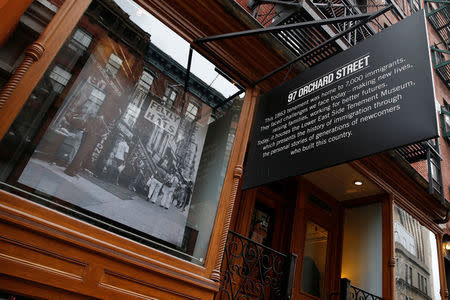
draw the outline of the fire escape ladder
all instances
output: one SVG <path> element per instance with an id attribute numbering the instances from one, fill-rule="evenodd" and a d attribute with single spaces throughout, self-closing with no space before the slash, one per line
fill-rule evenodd
<path id="1" fill-rule="evenodd" d="M 356 26 L 358 22 L 357 18 L 344 20 L 335 23 L 321 24 L 308 28 L 299 28 L 289 31 L 273 32 L 274 36 L 296 56 L 301 56 L 308 52 L 301 60 L 304 64 L 310 67 L 323 61 L 369 37 L 393 24 L 389 14 L 380 14 L 379 16 L 360 26 Z M 262 26 L 268 28 L 314 21 L 362 16 L 367 13 L 376 13 L 390 5 L 390 0 L 385 4 L 381 4 L 375 0 L 253 0 L 249 0 L 247 6 L 253 16 Z M 341 36 L 319 50 L 310 52 L 310 50 L 337 35 Z M 345 35 L 339 35 L 345 31 Z M 354 30 L 348 31 L 349 27 Z M 393 11 L 394 15 L 398 14 Z"/>
<path id="2" fill-rule="evenodd" d="M 439 35 L 444 44 L 446 49 L 448 49 L 450 42 L 450 2 L 447 0 L 425 0 L 425 4 L 426 14 L 429 22 Z"/>
<path id="3" fill-rule="evenodd" d="M 429 22 L 438 34 L 442 41 L 442 42 L 431 47 L 433 66 L 436 71 L 445 84 L 450 90 L 450 2 L 446 0 L 425 0 L 426 15 Z"/>
<path id="4" fill-rule="evenodd" d="M 450 89 L 450 51 L 448 45 L 445 50 L 443 49 L 438 48 L 438 46 L 443 45 L 444 45 L 442 42 L 441 44 L 434 46 L 431 47 L 431 52 L 432 56 L 433 66 L 436 71 L 440 77 L 449 89 Z"/>

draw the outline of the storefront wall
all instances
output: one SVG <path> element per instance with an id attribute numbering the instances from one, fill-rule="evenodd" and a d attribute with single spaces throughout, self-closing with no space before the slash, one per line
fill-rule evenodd
<path id="1" fill-rule="evenodd" d="M 19 196 L 0 190 L 0 241 L 1 289 L 13 293 L 46 298 L 83 299 L 100 298 L 104 299 L 137 298 L 182 299 L 212 299 L 219 288 L 222 257 L 230 224 L 236 231 L 249 235 L 251 225 L 249 221 L 254 210 L 244 200 L 253 198 L 245 191 L 241 198 L 240 187 L 245 153 L 258 96 L 260 92 L 259 88 L 247 88 L 224 180 L 210 239 L 203 264 L 195 264 L 77 219 L 26 199 L 27 195 Z M 384 299 L 395 299 L 394 202 L 417 219 L 436 235 L 436 245 L 442 296 L 446 296 L 442 252 L 442 231 L 433 221 L 433 217 L 441 214 L 439 205 L 430 202 L 434 200 L 388 160 L 386 154 L 354 163 L 353 167 L 368 177 L 387 192 L 387 196 L 380 203 L 378 210 L 382 210 L 382 249 L 375 249 L 382 252 L 382 280 L 381 289 Z M 25 59 L 15 76 L 3 90 L 0 96 L 0 136 L 4 136 L 39 81 L 79 21 L 91 2 L 66 0 L 40 37 L 25 53 Z M 274 226 L 287 234 L 279 235 L 271 247 L 303 255 L 305 245 L 295 240 L 307 232 L 307 219 L 326 228 L 331 228 L 338 223 L 341 230 L 344 223 L 341 207 L 333 201 L 333 220 L 323 220 L 324 216 L 310 207 L 297 205 L 306 203 L 307 191 L 312 190 L 323 196 L 322 192 L 299 179 L 301 189 L 288 188 L 281 201 L 271 205 L 269 200 L 261 200 L 269 206 L 282 207 L 276 220 L 286 219 L 297 229 L 285 228 L 280 221 Z M 205 3 L 190 7 L 179 1 L 171 9 L 167 3 L 153 4 L 140 0 L 141 5 L 163 20 L 188 41 L 203 35 L 193 21 L 189 23 L 178 14 L 185 9 L 187 15 L 210 11 Z M 331 279 L 322 286 L 332 292 L 338 291 L 338 282 L 342 263 L 338 255 L 346 248 L 340 249 L 344 240 L 343 231 L 335 231 L 328 236 L 328 243 L 337 245 L 337 254 L 328 248 L 328 255 L 333 256 L 334 263 L 329 268 Z M 248 63 L 240 69 L 244 73 L 264 74 L 280 64 L 281 58 L 276 56 L 264 66 Z M 303 299 L 304 293 L 301 284 L 302 264 L 298 265 L 294 287 L 296 299 Z M 216 51 L 231 60 L 234 67 L 240 67 L 239 59 L 219 47 Z M 252 62 L 250 50 L 240 56 L 241 61 Z M 380 276 L 376 276 L 377 283 L 372 282 L 366 286 L 376 285 L 375 291 L 380 292 Z M 270 88 L 278 79 L 274 78 L 264 89 Z M 238 29 L 238 25 L 232 24 L 228 28 Z M 292 229 L 291 239 L 285 238 Z M 134 68 L 143 69 L 138 63 Z M 226 22 L 222 18 L 216 22 Z M 378 233 L 381 225 L 377 223 Z"/>
<path id="2" fill-rule="evenodd" d="M 197 250 L 204 258 L 193 262 L 171 255 L 172 251 L 158 250 L 127 238 L 111 232 L 111 227 L 105 230 L 26 199 L 41 197 L 26 192 L 19 195 L 1 191 L 1 210 L 2 244 L 1 259 L 2 271 L 0 284 L 2 292 L 33 297 L 56 298 L 107 298 L 112 299 L 131 298 L 188 299 L 211 299 L 217 291 L 224 243 L 231 216 L 231 209 L 242 173 L 242 165 L 258 93 L 256 89 L 248 89 L 238 118 L 228 118 L 230 123 L 221 127 L 236 130 L 225 137 L 225 154 L 230 158 L 219 163 L 224 166 L 220 191 L 216 209 L 197 212 L 212 214 L 206 225 L 212 230 L 202 238 L 202 249 Z M 5 136 L 16 116 L 24 106 L 29 107 L 28 99 L 49 66 L 53 66 L 56 57 L 56 65 L 68 65 L 69 56 L 57 54 L 65 49 L 63 44 L 70 36 L 76 26 L 82 24 L 85 29 L 94 26 L 83 15 L 91 1 L 65 1 L 56 13 L 45 30 L 25 53 L 25 57 L 15 74 L 3 88 L 1 98 L 1 135 Z M 83 164 L 84 172 L 95 174 L 107 169 L 108 161 L 106 154 L 119 146 L 119 136 L 133 146 L 125 126 L 115 125 L 120 132 L 103 140 L 94 139 L 89 143 L 89 136 L 85 136 L 75 157 L 60 150 L 65 147 L 73 148 L 76 143 L 65 140 L 55 145 L 55 134 L 61 131 L 66 134 L 72 127 L 62 126 L 77 110 L 77 100 L 84 95 L 76 94 L 80 90 L 92 95 L 94 89 L 103 87 L 102 92 L 114 96 L 118 86 L 104 86 L 98 77 L 104 76 L 93 61 L 78 76 L 78 81 L 67 86 L 76 92 L 64 92 L 64 96 L 72 101 L 65 100 L 53 121 L 45 119 L 43 129 L 39 135 L 38 159 L 48 162 L 48 166 L 66 166 L 67 175 L 78 178 L 82 169 L 72 169 L 70 161 L 74 162 L 85 147 L 88 154 L 92 149 L 82 145 L 95 145 L 93 154 L 99 148 L 97 161 Z M 166 153 L 166 147 L 173 147 L 168 137 L 172 133 L 170 127 L 159 125 L 163 130 L 147 125 L 153 111 L 161 112 L 164 108 L 152 103 L 160 98 L 150 100 L 150 105 L 136 121 L 136 130 L 144 133 L 142 147 L 155 154 L 155 161 Z M 80 108 L 102 117 L 89 125 L 99 133 L 110 122 L 128 108 L 123 97 L 109 97 L 103 106 L 93 105 Z M 208 110 L 194 94 L 199 85 L 191 87 L 192 95 L 188 94 L 190 100 L 197 104 L 194 117 L 198 126 L 189 126 L 187 121 L 180 121 L 178 134 L 186 137 L 200 131 L 201 122 L 206 126 L 208 122 Z M 185 165 L 178 177 L 196 176 L 192 160 L 200 161 L 199 155 L 191 144 L 180 139 L 176 141 L 187 153 L 172 151 L 172 155 L 183 160 L 176 166 Z M 121 89 L 131 89 L 123 84 L 129 81 L 137 82 L 144 67 L 140 61 L 131 59 L 139 52 L 121 53 L 130 59 L 126 61 L 128 70 L 134 78 L 115 78 Z M 105 64 L 110 54 L 107 49 L 124 47 L 119 42 L 97 43 L 96 48 L 107 51 L 90 53 L 101 64 Z M 125 176 L 116 176 L 116 185 L 128 185 L 128 189 L 139 189 L 138 185 L 130 187 L 135 181 Z M 162 74 L 155 81 L 155 89 L 158 85 L 167 86 L 176 83 L 161 81 Z M 94 37 L 106 35 L 100 30 L 92 27 L 89 31 Z M 170 209 L 182 211 L 183 205 L 177 202 Z M 94 87 L 88 90 L 84 88 L 87 84 L 78 82 L 85 82 Z M 187 115 L 188 105 L 180 112 Z M 164 87 L 158 94 L 164 97 Z M 129 147 L 124 153 L 132 152 L 133 148 Z M 31 113 L 28 118 L 37 117 Z"/>

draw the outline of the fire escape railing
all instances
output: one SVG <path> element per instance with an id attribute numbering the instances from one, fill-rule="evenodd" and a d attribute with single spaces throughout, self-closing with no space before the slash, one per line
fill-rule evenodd
<path id="1" fill-rule="evenodd" d="M 450 90 L 450 2 L 446 0 L 425 0 L 426 15 L 429 22 L 441 39 L 442 42 L 431 47 L 433 66 L 436 71 L 445 84 Z"/>
<path id="2" fill-rule="evenodd" d="M 220 289 L 215 299 L 233 300 L 242 299 L 291 299 L 291 294 L 296 257 L 294 254 L 288 255 L 281 253 L 263 245 L 255 242 L 235 232 L 229 231 L 222 263 L 222 272 L 220 282 Z"/>
<path id="3" fill-rule="evenodd" d="M 450 42 L 450 5 L 449 1 L 445 0 L 424 0 L 425 4 L 425 7 L 427 18 L 431 25 L 439 35 L 441 39 L 446 46 L 447 50 Z"/>
<path id="4" fill-rule="evenodd" d="M 381 14 L 370 21 L 349 31 L 359 20 L 349 20 L 338 23 L 323 25 L 319 25 L 309 28 L 301 28 L 294 30 L 279 32 L 274 34 L 294 55 L 299 56 L 309 53 L 301 60 L 304 64 L 310 67 L 323 61 L 369 37 L 389 26 L 396 22 L 392 18 L 399 20 L 405 16 L 398 8 L 394 8 L 391 14 Z M 363 5 L 358 4 L 353 0 L 249 0 L 244 8 L 249 10 L 262 27 L 269 27 L 313 21 L 362 15 L 366 13 L 375 13 L 394 3 L 394 0 L 388 0 L 384 5 L 374 0 L 369 0 Z M 347 32 L 331 43 L 317 51 L 310 52 L 317 45 L 343 32 Z"/>
<path id="5" fill-rule="evenodd" d="M 432 59 L 433 63 L 433 67 L 436 71 L 440 77 L 449 89 L 450 89 L 450 50 L 448 49 L 445 50 L 437 48 L 432 46 L 431 49 Z"/>

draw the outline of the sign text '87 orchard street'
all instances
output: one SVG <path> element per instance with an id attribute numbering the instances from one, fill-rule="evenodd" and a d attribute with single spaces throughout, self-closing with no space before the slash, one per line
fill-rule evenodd
<path id="1" fill-rule="evenodd" d="M 437 136 L 437 125 L 429 53 L 424 13 L 420 12 L 316 66 L 261 96 L 253 127 L 250 149 L 243 184 L 244 189 L 317 170 Z"/>

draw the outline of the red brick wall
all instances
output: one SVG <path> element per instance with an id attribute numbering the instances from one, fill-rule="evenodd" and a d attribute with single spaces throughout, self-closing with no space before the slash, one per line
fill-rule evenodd
<path id="1" fill-rule="evenodd" d="M 264 4 L 259 6 L 258 12 L 258 16 L 257 20 L 261 23 L 266 27 L 270 24 L 269 20 L 270 20 L 274 17 L 275 13 L 274 5 L 270 4 Z M 251 14 L 252 14 L 252 12 L 247 6 L 248 0 L 236 0 L 236 2 L 242 6 L 245 10 Z"/>

